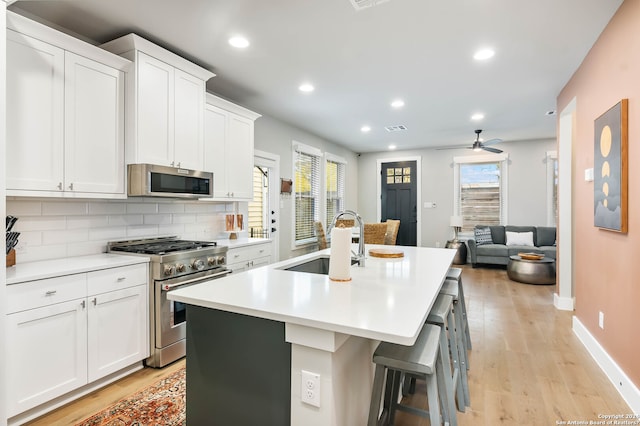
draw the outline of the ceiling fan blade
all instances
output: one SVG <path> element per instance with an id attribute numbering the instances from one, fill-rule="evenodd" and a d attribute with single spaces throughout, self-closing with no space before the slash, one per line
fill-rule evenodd
<path id="1" fill-rule="evenodd" d="M 482 149 L 489 152 L 496 153 L 502 153 L 503 151 L 499 149 L 490 147 L 482 146 Z"/>
<path id="2" fill-rule="evenodd" d="M 482 142 L 482 144 L 486 146 L 487 145 L 491 145 L 499 143 L 503 142 L 502 141 L 502 139 L 496 138 L 492 139 L 491 139 L 485 142 Z"/>

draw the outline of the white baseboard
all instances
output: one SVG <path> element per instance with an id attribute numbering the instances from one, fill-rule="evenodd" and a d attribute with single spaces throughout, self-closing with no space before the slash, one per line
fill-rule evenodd
<path id="1" fill-rule="evenodd" d="M 571 297 L 561 297 L 556 293 L 554 293 L 554 305 L 558 310 L 562 310 L 573 311 L 574 309 L 575 302 L 575 298 Z"/>
<path id="2" fill-rule="evenodd" d="M 634 414 L 640 414 L 640 391 L 624 372 L 591 334 L 575 315 L 573 318 L 573 331 L 609 379 L 614 385 L 627 404 L 628 404 Z"/>

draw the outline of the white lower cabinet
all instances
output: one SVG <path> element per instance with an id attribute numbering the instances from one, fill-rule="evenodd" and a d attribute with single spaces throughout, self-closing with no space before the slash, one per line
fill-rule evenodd
<path id="1" fill-rule="evenodd" d="M 245 246 L 233 248 L 229 248 L 227 255 L 227 267 L 235 273 L 255 268 L 269 264 L 271 261 L 271 241 L 266 241 L 261 243 Z"/>
<path id="2" fill-rule="evenodd" d="M 146 323 L 147 285 L 120 290 L 89 297 L 88 308 L 88 381 L 91 382 L 117 371 L 147 357 L 148 346 L 146 338 L 147 330 Z"/>
<path id="3" fill-rule="evenodd" d="M 7 289 L 8 320 L 7 335 L 7 370 L 8 398 L 7 410 L 10 418 L 140 361 L 148 356 L 148 264 L 140 264 L 9 285 Z"/>
<path id="4" fill-rule="evenodd" d="M 78 299 L 8 315 L 7 336 L 7 364 L 8 402 L 7 411 L 9 416 L 13 416 L 66 393 L 87 383 L 87 338 L 86 299 Z"/>

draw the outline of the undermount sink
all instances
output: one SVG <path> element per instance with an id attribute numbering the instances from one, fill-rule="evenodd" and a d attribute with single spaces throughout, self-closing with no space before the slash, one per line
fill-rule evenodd
<path id="1" fill-rule="evenodd" d="M 289 271 L 312 273 L 319 274 L 328 275 L 329 271 L 329 256 L 321 256 L 301 263 L 285 267 L 281 269 Z M 351 264 L 353 265 L 357 263 L 357 260 L 351 258 Z"/>

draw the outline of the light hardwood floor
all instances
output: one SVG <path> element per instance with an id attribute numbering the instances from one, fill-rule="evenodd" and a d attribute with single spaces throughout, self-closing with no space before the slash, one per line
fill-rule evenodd
<path id="1" fill-rule="evenodd" d="M 505 269 L 472 268 L 464 266 L 463 278 L 473 349 L 470 353 L 470 369 L 469 374 L 471 405 L 464 413 L 457 413 L 460 426 L 525 425 L 557 425 L 559 421 L 580 420 L 598 420 L 598 414 L 616 414 L 632 412 L 571 330 L 572 312 L 558 311 L 553 305 L 554 286 L 538 286 L 515 283 L 507 279 Z M 181 367 L 185 361 L 180 361 L 162 370 L 145 369 L 36 420 L 31 425 L 71 425 Z M 396 426 L 427 426 L 428 420 L 400 412 L 396 418 Z M 426 407 L 423 384 L 419 382 L 415 394 L 408 399 L 413 405 Z"/>

